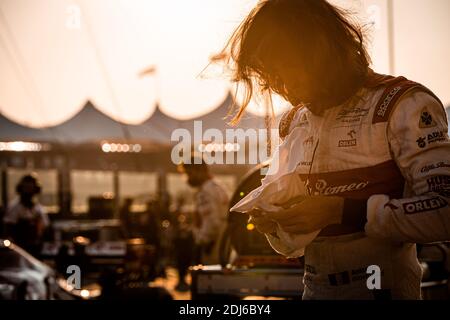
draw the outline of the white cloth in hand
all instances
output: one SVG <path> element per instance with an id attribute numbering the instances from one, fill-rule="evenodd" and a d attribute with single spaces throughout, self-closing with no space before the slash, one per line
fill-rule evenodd
<path id="1" fill-rule="evenodd" d="M 274 154 L 274 160 L 268 170 L 268 175 L 263 180 L 261 186 L 251 192 L 232 207 L 230 211 L 246 213 L 259 208 L 264 216 L 264 212 L 277 212 L 302 201 L 307 195 L 305 184 L 300 178 L 296 171 L 297 165 L 300 161 L 302 149 L 298 148 L 299 143 L 296 139 L 296 128 L 278 148 Z M 276 236 L 267 234 L 266 236 L 273 249 L 279 253 L 291 258 L 302 256 L 304 253 L 304 248 L 316 238 L 320 230 L 307 234 L 303 234 L 299 235 L 287 233 L 277 224 Z"/>

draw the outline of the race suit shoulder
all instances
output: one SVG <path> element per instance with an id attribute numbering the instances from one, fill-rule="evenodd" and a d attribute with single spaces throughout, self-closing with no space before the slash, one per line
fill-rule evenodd
<path id="1" fill-rule="evenodd" d="M 427 92 L 415 90 L 402 97 L 391 114 L 387 129 L 387 136 L 392 156 L 405 179 L 405 190 L 402 198 L 393 198 L 386 195 L 373 195 L 368 199 L 367 217 L 368 221 L 365 227 L 366 234 L 371 237 L 377 237 L 406 242 L 425 243 L 450 240 L 450 143 L 448 135 L 448 120 L 442 104 L 433 96 Z"/>

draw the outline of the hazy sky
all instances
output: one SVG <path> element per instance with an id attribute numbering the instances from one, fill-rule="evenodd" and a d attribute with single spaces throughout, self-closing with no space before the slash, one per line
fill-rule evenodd
<path id="1" fill-rule="evenodd" d="M 8 117 L 23 124 L 40 126 L 60 123 L 79 111 L 86 100 L 90 100 L 102 111 L 116 119 L 130 123 L 138 123 L 152 114 L 156 100 L 160 101 L 163 112 L 178 118 L 191 118 L 207 112 L 224 100 L 230 86 L 219 70 L 211 69 L 201 78 L 199 74 L 208 63 L 210 56 L 220 50 L 233 29 L 257 1 L 252 0 L 36 0 L 0 0 L 0 111 Z M 394 0 L 395 74 L 403 74 L 430 87 L 448 104 L 450 103 L 450 46 L 448 34 L 450 27 L 450 0 Z M 371 50 L 375 69 L 386 74 L 389 70 L 386 8 L 388 0 L 335 0 L 334 2 L 358 12 L 360 21 L 373 22 L 371 29 Z M 140 71 L 154 65 L 157 72 L 144 78 L 138 76 Z"/>

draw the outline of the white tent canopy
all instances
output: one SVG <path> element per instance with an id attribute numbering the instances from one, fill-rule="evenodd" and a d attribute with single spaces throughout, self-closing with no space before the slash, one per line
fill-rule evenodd
<path id="1" fill-rule="evenodd" d="M 235 102 L 230 92 L 226 98 L 213 110 L 208 113 L 194 119 L 181 120 L 169 116 L 163 113 L 158 106 L 149 118 L 138 124 L 127 124 L 114 120 L 97 109 L 90 101 L 86 102 L 83 108 L 75 115 L 62 123 L 55 126 L 39 128 L 26 127 L 14 122 L 0 114 L 0 141 L 6 142 L 23 141 L 56 143 L 62 145 L 68 145 L 92 143 L 98 143 L 102 141 L 131 142 L 144 142 L 159 145 L 175 145 L 179 140 L 172 141 L 172 134 L 175 129 L 185 129 L 194 136 L 194 121 L 201 121 L 203 129 L 216 129 L 225 135 L 226 129 L 233 128 L 227 123 L 231 120 L 229 112 L 230 108 Z M 235 129 L 266 128 L 266 118 L 255 115 L 245 115 Z"/>

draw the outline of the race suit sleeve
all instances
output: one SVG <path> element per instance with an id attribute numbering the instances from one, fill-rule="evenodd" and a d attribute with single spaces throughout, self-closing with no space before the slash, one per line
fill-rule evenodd
<path id="1" fill-rule="evenodd" d="M 426 243 L 450 240 L 450 146 L 447 117 L 444 109 L 440 103 L 428 93 L 420 91 L 414 91 L 402 98 L 393 111 L 388 124 L 387 135 L 392 156 L 405 179 L 405 192 L 402 199 L 390 199 L 385 195 L 372 195 L 367 202 L 367 222 L 365 226 L 366 234 L 371 237 L 383 238 L 395 241 L 419 243 Z"/>
<path id="2" fill-rule="evenodd" d="M 289 259 L 300 257 L 304 255 L 304 247 L 306 246 L 296 246 L 292 244 L 291 244 L 287 241 L 280 238 L 276 233 L 271 233 L 273 234 L 265 234 L 266 238 L 268 241 L 270 245 L 274 250 L 276 252 L 284 256 Z"/>

